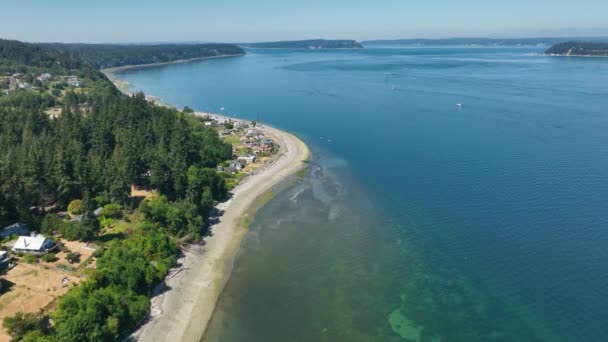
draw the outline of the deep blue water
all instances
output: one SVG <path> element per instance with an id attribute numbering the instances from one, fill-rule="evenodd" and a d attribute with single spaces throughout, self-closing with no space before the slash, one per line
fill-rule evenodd
<path id="1" fill-rule="evenodd" d="M 119 77 L 168 103 L 218 112 L 262 121 L 296 133 L 310 145 L 315 156 L 310 174 L 259 211 L 207 334 L 207 340 L 239 341 L 356 341 L 608 341 L 608 59 L 535 56 L 539 49 L 475 48 L 410 48 L 320 51 L 253 50 L 243 57 L 131 70 Z"/>

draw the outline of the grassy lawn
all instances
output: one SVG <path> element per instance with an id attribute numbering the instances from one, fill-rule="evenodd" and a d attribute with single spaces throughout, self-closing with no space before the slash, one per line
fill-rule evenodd
<path id="1" fill-rule="evenodd" d="M 241 156 L 246 154 L 251 153 L 251 149 L 246 147 L 239 147 L 237 150 L 237 155 Z"/>
<path id="2" fill-rule="evenodd" d="M 236 136 L 231 135 L 229 136 L 223 137 L 224 141 L 233 145 L 233 146 L 240 145 L 241 143 L 238 137 Z"/>
<path id="3" fill-rule="evenodd" d="M 241 180 L 247 176 L 247 174 L 242 172 L 239 172 L 234 175 L 226 175 L 224 179 L 225 179 L 226 185 L 228 190 L 232 190 L 233 189 L 239 184 Z"/>
<path id="4" fill-rule="evenodd" d="M 130 213 L 125 213 L 123 219 L 117 220 L 113 220 L 112 225 L 111 223 L 112 228 L 106 227 L 103 232 L 98 238 L 97 241 L 104 243 L 116 239 L 121 239 L 128 230 L 139 229 L 145 220 L 143 214 L 137 210 Z"/>

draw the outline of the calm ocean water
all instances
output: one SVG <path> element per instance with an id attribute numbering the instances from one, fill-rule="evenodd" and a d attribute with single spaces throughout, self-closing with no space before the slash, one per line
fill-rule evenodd
<path id="1" fill-rule="evenodd" d="M 412 48 L 321 51 L 252 50 L 247 56 L 127 71 L 120 77 L 172 104 L 219 112 L 222 106 L 226 114 L 260 120 L 300 135 L 311 147 L 315 156 L 309 174 L 258 211 L 204 340 L 207 341 L 608 341 L 608 59 L 533 56 L 539 49 L 457 48 Z"/>

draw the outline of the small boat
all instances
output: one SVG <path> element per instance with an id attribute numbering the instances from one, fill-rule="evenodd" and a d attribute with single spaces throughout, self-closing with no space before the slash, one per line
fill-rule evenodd
<path id="1" fill-rule="evenodd" d="M 458 108 L 462 108 L 463 105 L 461 103 L 457 103 L 457 105 L 456 105 Z"/>

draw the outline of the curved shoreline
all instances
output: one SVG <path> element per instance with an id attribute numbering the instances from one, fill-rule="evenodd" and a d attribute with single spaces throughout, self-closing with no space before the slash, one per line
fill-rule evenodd
<path id="1" fill-rule="evenodd" d="M 149 68 L 157 67 L 166 65 L 186 63 L 203 60 L 223 58 L 227 58 L 244 56 L 246 53 L 241 54 L 231 54 L 214 56 L 200 57 L 170 61 L 166 62 L 151 63 L 145 64 L 129 65 L 117 67 L 106 68 L 99 70 L 105 74 L 115 74 L 124 71 L 132 69 Z"/>
<path id="2" fill-rule="evenodd" d="M 172 269 L 159 287 L 162 291 L 151 298 L 151 311 L 149 319 L 135 332 L 129 337 L 139 341 L 188 341 L 199 342 L 204 335 L 220 295 L 230 276 L 233 261 L 247 232 L 245 220 L 254 210 L 259 208 L 255 206 L 257 200 L 277 184 L 306 167 L 306 162 L 310 157 L 310 151 L 305 143 L 290 133 L 265 125 L 260 125 L 264 130 L 279 141 L 280 149 L 277 155 L 261 168 L 247 177 L 231 191 L 232 199 L 215 206 L 221 214 L 217 222 L 210 227 L 210 234 L 203 239 L 204 243 L 199 250 L 185 250 L 176 267 Z M 122 81 L 108 69 L 101 71 L 115 83 Z M 211 113 L 195 112 L 195 115 L 207 115 Z M 128 90 L 117 87 L 124 93 L 129 95 Z M 166 105 L 156 100 L 156 105 Z"/>
<path id="3" fill-rule="evenodd" d="M 211 226 L 211 235 L 205 238 L 201 253 L 185 252 L 185 256 L 180 260 L 181 266 L 178 270 L 173 270 L 165 281 L 168 290 L 152 298 L 151 318 L 131 336 L 141 341 L 192 341 L 199 342 L 203 335 L 214 311 L 217 301 L 230 275 L 232 261 L 236 255 L 247 230 L 244 221 L 258 198 L 284 179 L 306 167 L 305 161 L 309 158 L 310 153 L 307 146 L 299 139 L 292 134 L 264 125 L 265 130 L 280 140 L 281 148 L 279 155 L 259 172 L 251 175 L 234 189 L 232 198 L 216 207 L 224 213 L 219 217 L 219 222 Z"/>

